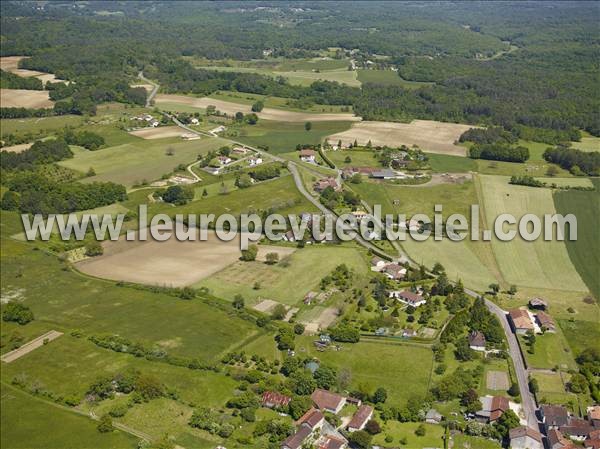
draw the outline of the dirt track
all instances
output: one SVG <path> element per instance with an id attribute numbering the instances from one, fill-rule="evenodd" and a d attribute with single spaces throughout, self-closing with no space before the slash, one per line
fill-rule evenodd
<path id="1" fill-rule="evenodd" d="M 15 360 L 42 346 L 45 340 L 51 341 L 63 335 L 64 333 L 52 330 L 24 344 L 20 347 L 3 355 L 0 359 L 6 363 L 10 363 Z"/>
<path id="2" fill-rule="evenodd" d="M 280 109 L 270 108 L 264 108 L 261 112 L 257 114 L 260 119 L 277 121 L 296 122 L 304 122 L 309 121 L 313 122 L 324 121 L 360 121 L 362 118 L 346 113 L 308 113 L 288 111 Z M 235 115 L 236 112 L 241 112 L 245 114 L 252 112 L 250 105 L 240 104 L 206 97 L 199 98 L 182 95 L 160 94 L 156 96 L 156 104 L 167 103 L 175 103 L 204 109 L 210 105 L 214 106 L 221 112 L 230 115 Z"/>
<path id="3" fill-rule="evenodd" d="M 19 107 L 36 109 L 37 108 L 48 108 L 53 106 L 53 102 L 49 98 L 49 92 L 47 91 L 16 89 L 0 89 L 0 101 L 1 107 Z"/>
<path id="4" fill-rule="evenodd" d="M 466 156 L 466 148 L 454 144 L 463 132 L 473 127 L 468 125 L 421 120 L 415 120 L 410 123 L 382 122 L 365 121 L 353 124 L 349 130 L 328 136 L 329 141 L 337 143 L 340 139 L 345 146 L 356 141 L 361 145 L 366 145 L 370 139 L 373 145 L 396 147 L 403 145 L 411 146 L 416 145 L 426 152 L 463 156 Z"/>

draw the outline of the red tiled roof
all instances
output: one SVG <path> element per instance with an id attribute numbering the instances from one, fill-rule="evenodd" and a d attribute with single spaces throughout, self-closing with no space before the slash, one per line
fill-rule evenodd
<path id="1" fill-rule="evenodd" d="M 506 397 L 498 396 L 493 396 L 490 409 L 490 421 L 494 421 L 500 418 L 500 417 L 505 411 L 509 409 L 509 402 Z"/>
<path id="2" fill-rule="evenodd" d="M 282 447 L 287 447 L 291 449 L 297 449 L 301 447 L 304 441 L 312 432 L 310 428 L 303 426 L 295 433 L 282 442 Z"/>
<path id="3" fill-rule="evenodd" d="M 509 430 L 509 436 L 511 440 L 517 438 L 519 438 L 527 436 L 541 443 L 542 439 L 541 434 L 535 430 L 529 427 L 523 426 Z"/>
<path id="4" fill-rule="evenodd" d="M 264 391 L 262 398 L 262 405 L 271 404 L 275 406 L 286 406 L 291 400 L 291 398 L 280 393 L 276 392 L 268 391 Z"/>
<path id="5" fill-rule="evenodd" d="M 330 435 L 326 437 L 325 441 L 319 445 L 319 449 L 339 449 L 343 447 L 346 443 L 346 441 L 336 438 Z"/>
<path id="6" fill-rule="evenodd" d="M 337 409 L 340 404 L 344 399 L 343 397 L 337 394 L 321 389 L 317 389 L 312 393 L 311 398 L 312 400 L 319 409 L 326 409 L 333 410 Z"/>
<path id="7" fill-rule="evenodd" d="M 310 408 L 297 422 L 298 425 L 307 424 L 312 430 L 325 416 L 318 410 L 314 408 Z"/>
<path id="8" fill-rule="evenodd" d="M 408 290 L 407 290 L 400 292 L 399 296 L 404 300 L 407 302 L 414 304 L 423 300 L 422 296 L 416 293 L 414 293 Z"/>
<path id="9" fill-rule="evenodd" d="M 363 427 L 371 416 L 373 412 L 373 407 L 366 405 L 362 405 L 354 415 L 352 419 L 348 425 L 349 428 L 359 429 Z"/>
<path id="10" fill-rule="evenodd" d="M 534 329 L 534 326 L 529 315 L 527 311 L 522 309 L 513 309 L 509 311 L 510 317 L 514 323 L 516 328 L 523 329 Z"/>
<path id="11" fill-rule="evenodd" d="M 300 151 L 300 156 L 303 157 L 315 156 L 316 154 L 317 153 L 313 150 L 309 149 L 303 149 L 301 150 Z"/>
<path id="12" fill-rule="evenodd" d="M 483 333 L 479 331 L 474 331 L 469 334 L 468 341 L 470 346 L 485 347 L 486 341 L 485 337 Z"/>
<path id="13" fill-rule="evenodd" d="M 590 419 L 593 420 L 600 420 L 600 405 L 595 405 L 597 406 L 590 407 L 589 410 L 588 414 Z"/>
<path id="14" fill-rule="evenodd" d="M 539 322 L 542 327 L 555 327 L 555 323 L 551 316 L 546 313 L 542 311 L 538 311 L 540 312 L 537 312 L 537 318 Z"/>

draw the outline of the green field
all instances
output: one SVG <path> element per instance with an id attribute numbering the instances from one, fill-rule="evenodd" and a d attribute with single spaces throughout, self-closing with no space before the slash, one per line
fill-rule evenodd
<path id="1" fill-rule="evenodd" d="M 469 158 L 458 156 L 446 155 L 442 154 L 428 153 L 427 155 L 432 172 L 443 173 L 460 173 L 472 171 L 477 171 L 477 164 L 475 160 Z"/>
<path id="2" fill-rule="evenodd" d="M 342 169 L 348 167 L 381 167 L 381 165 L 376 157 L 376 153 L 368 150 L 340 150 L 336 151 L 328 151 L 326 155 L 336 166 L 337 168 Z M 352 160 L 347 163 L 345 161 L 348 156 Z M 337 142 L 330 141 L 330 144 L 337 144 Z"/>
<path id="3" fill-rule="evenodd" d="M 54 132 L 62 129 L 66 126 L 80 126 L 84 120 L 83 116 L 69 115 L 64 116 L 57 116 L 38 118 L 4 119 L 2 118 L 1 135 L 12 134 L 25 134 L 29 132 L 34 133 L 41 131 Z"/>
<path id="4" fill-rule="evenodd" d="M 557 366 L 564 370 L 576 368 L 576 364 L 571 350 L 559 327 L 556 333 L 547 333 L 536 337 L 535 348 L 534 354 L 529 353 L 526 347 L 524 339 L 520 336 L 521 344 L 528 367 L 542 369 L 551 369 Z"/>
<path id="5" fill-rule="evenodd" d="M 580 142 L 571 142 L 571 146 L 582 151 L 590 151 L 588 152 L 595 151 L 600 152 L 600 137 L 595 137 L 584 131 L 582 131 L 582 137 Z"/>
<path id="6" fill-rule="evenodd" d="M 495 440 L 491 440 L 480 437 L 476 437 L 463 434 L 457 434 L 453 436 L 454 446 L 452 446 L 456 449 L 502 449 L 501 443 Z"/>
<path id="7" fill-rule="evenodd" d="M 285 304 L 293 305 L 301 301 L 307 292 L 311 290 L 318 290 L 320 280 L 334 269 L 337 265 L 344 263 L 357 273 L 364 274 L 367 267 L 359 251 L 353 248 L 321 245 L 305 247 L 296 251 L 283 263 L 271 266 L 261 262 L 237 262 L 212 276 L 196 284 L 197 287 L 203 286 L 209 288 L 215 295 L 232 300 L 236 293 L 242 294 L 246 299 L 256 303 L 265 298 L 276 300 Z M 253 289 L 255 282 L 259 282 L 261 286 L 259 290 Z"/>
<path id="8" fill-rule="evenodd" d="M 293 99 L 255 94 L 232 91 L 218 91 L 208 96 L 211 98 L 242 104 L 251 105 L 258 101 L 262 101 L 265 107 L 300 112 L 327 113 L 331 113 L 352 112 L 352 106 L 327 105 L 313 104 L 306 108 L 298 108 L 288 104 L 294 101 Z M 350 108 L 348 111 L 341 110 L 344 108 Z"/>
<path id="9" fill-rule="evenodd" d="M 157 180 L 164 174 L 170 173 L 180 164 L 188 164 L 195 161 L 198 155 L 204 154 L 228 143 L 219 138 L 209 138 L 192 141 L 183 141 L 177 138 L 150 140 L 136 138 L 135 143 L 130 143 L 94 151 L 89 151 L 82 149 L 75 149 L 75 158 L 60 161 L 60 165 L 85 173 L 91 166 L 97 174 L 84 180 L 88 182 L 99 181 L 112 181 L 130 187 L 145 180 L 150 181 Z M 174 154 L 170 156 L 166 154 L 167 148 L 173 148 Z"/>
<path id="10" fill-rule="evenodd" d="M 35 250 L 33 245 L 3 239 L 2 264 L 3 280 L 2 295 L 13 293 L 33 310 L 37 321 L 54 323 L 57 329 L 80 329 L 90 333 L 118 333 L 125 338 L 151 346 L 159 345 L 173 354 L 211 360 L 244 338 L 258 331 L 252 324 L 208 305 L 200 300 L 185 301 L 166 295 L 133 288 L 119 287 L 111 282 L 87 278 L 71 271 L 54 256 Z M 65 295 L 65 292 L 78 292 L 73 295 Z"/>
<path id="11" fill-rule="evenodd" d="M 352 380 L 350 389 L 356 389 L 373 393 L 376 388 L 385 387 L 388 393 L 387 405 L 401 406 L 410 398 L 414 396 L 424 397 L 429 388 L 429 380 L 432 367 L 432 353 L 429 348 L 423 347 L 367 341 L 354 344 L 343 344 L 340 351 L 317 352 L 312 342 L 314 338 L 308 337 L 297 338 L 296 351 L 318 358 L 321 362 L 335 367 L 339 369 L 346 368 L 350 370 Z M 410 388 L 407 388 L 407 379 L 410 379 Z"/>
<path id="12" fill-rule="evenodd" d="M 393 440 L 391 444 L 398 445 L 401 438 L 406 438 L 406 444 L 401 444 L 401 448 L 414 449 L 418 449 L 427 447 L 434 448 L 439 448 L 443 447 L 443 440 L 444 430 L 442 426 L 424 423 L 422 424 L 425 428 L 426 432 L 424 436 L 416 436 L 415 431 L 422 423 L 402 423 L 395 421 L 388 421 L 386 424 L 382 433 L 376 435 L 373 439 L 373 444 L 384 445 L 384 447 L 390 444 L 384 441 L 387 435 L 392 436 Z"/>
<path id="13" fill-rule="evenodd" d="M 595 348 L 600 350 L 600 327 L 597 320 L 592 321 L 574 320 L 557 320 L 575 356 L 579 355 L 585 348 Z"/>
<path id="14" fill-rule="evenodd" d="M 562 242 L 554 240 L 548 242 L 541 239 L 532 242 L 528 242 L 518 237 L 509 242 L 503 242 L 493 237 L 491 242 L 494 254 L 503 276 L 510 284 L 561 290 L 586 291 L 586 287 L 570 260 L 566 245 Z M 480 175 L 477 182 L 480 182 L 487 228 L 493 230 L 496 217 L 501 214 L 510 213 L 518 220 L 525 214 L 531 213 L 541 217 L 545 214 L 552 214 L 556 213 L 551 190 L 512 185 L 508 185 L 506 177 Z M 509 228 L 515 229 L 516 225 Z"/>
<path id="15" fill-rule="evenodd" d="M 593 182 L 596 188 L 595 192 L 563 191 L 555 192 L 553 196 L 556 211 L 564 215 L 571 213 L 577 217 L 578 223 L 578 237 L 576 241 L 566 241 L 566 247 L 571 261 L 592 293 L 600 299 L 600 277 L 597 270 L 600 265 L 600 236 L 598 232 L 598 218 L 600 214 L 600 180 L 594 178 Z"/>
<path id="16" fill-rule="evenodd" d="M 424 86 L 434 85 L 434 83 L 411 81 L 405 80 L 400 77 L 399 73 L 391 70 L 358 70 L 358 81 L 364 84 L 367 83 L 373 83 L 377 84 L 398 86 L 407 89 L 417 89 Z"/>
<path id="17" fill-rule="evenodd" d="M 270 152 L 276 154 L 295 150 L 297 144 L 309 144 L 314 145 L 320 143 L 329 135 L 344 131 L 350 128 L 352 122 L 313 122 L 311 131 L 306 131 L 303 123 L 289 122 L 259 121 L 257 125 L 251 126 L 245 126 L 237 131 L 232 137 L 233 139 L 252 146 L 264 145 L 268 146 Z"/>
<path id="18" fill-rule="evenodd" d="M 546 403 L 567 405 L 571 401 L 575 403 L 577 402 L 577 395 L 566 391 L 566 384 L 570 376 L 569 374 L 562 372 L 549 373 L 543 372 L 535 372 L 531 376 L 536 379 L 539 387 L 539 391 L 537 395 L 541 402 Z"/>
<path id="19" fill-rule="evenodd" d="M 97 423 L 89 418 L 60 408 L 52 404 L 30 396 L 14 388 L 2 384 L 1 391 L 1 402 L 2 414 L 0 438 L 2 448 L 10 449 L 60 449 L 67 448 L 94 449 L 133 448 L 137 447 L 137 439 L 127 434 L 117 431 L 109 433 L 101 433 L 96 430 Z"/>

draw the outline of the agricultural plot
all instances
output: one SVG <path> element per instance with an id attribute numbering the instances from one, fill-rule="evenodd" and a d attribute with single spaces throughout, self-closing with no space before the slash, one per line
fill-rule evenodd
<path id="1" fill-rule="evenodd" d="M 566 384 L 571 376 L 567 373 L 558 371 L 559 372 L 536 372 L 532 373 L 532 377 L 537 380 L 539 389 L 537 396 L 542 403 L 559 404 L 567 405 L 571 402 L 577 404 L 577 395 L 566 391 Z"/>
<path id="2" fill-rule="evenodd" d="M 390 444 L 385 439 L 388 434 L 393 438 L 392 444 L 400 444 L 400 440 L 407 440 L 401 444 L 402 447 L 411 448 L 432 448 L 443 447 L 444 443 L 443 439 L 444 431 L 442 426 L 430 424 L 412 423 L 401 423 L 397 421 L 388 421 L 384 427 L 384 431 L 376 435 L 373 439 L 373 444 L 384 446 Z M 425 429 L 425 436 L 418 436 L 414 433 L 419 425 L 423 425 Z"/>
<path id="3" fill-rule="evenodd" d="M 10 89 L 0 89 L 0 101 L 3 108 L 29 108 L 33 109 L 46 108 L 51 108 L 54 103 L 50 100 L 48 91 L 38 90 Z"/>
<path id="4" fill-rule="evenodd" d="M 563 370 L 576 369 L 576 364 L 571 350 L 560 329 L 555 333 L 546 333 L 536 338 L 534 355 L 527 350 L 527 346 L 523 338 L 521 338 L 521 344 L 525 358 L 528 367 L 540 369 L 551 369 L 557 366 Z"/>
<path id="5" fill-rule="evenodd" d="M 554 193 L 553 198 L 556 211 L 564 215 L 571 213 L 577 217 L 578 223 L 578 240 L 565 242 L 570 259 L 590 290 L 596 298 L 600 298 L 600 276 L 598 276 L 598 268 L 600 264 L 600 236 L 598 232 L 598 218 L 600 214 L 600 182 L 596 178 L 593 182 L 596 188 L 595 192 L 559 191 Z"/>
<path id="6" fill-rule="evenodd" d="M 154 293 L 145 289 L 118 286 L 111 282 L 88 278 L 70 270 L 62 270 L 66 266 L 54 256 L 40 251 L 34 251 L 31 245 L 6 239 L 2 240 L 1 266 L 4 280 L 3 291 L 19 291 L 20 299 L 34 311 L 36 321 L 56 323 L 51 329 L 81 329 L 87 333 L 111 333 L 118 329 L 118 333 L 125 338 L 150 346 L 162 345 L 172 354 L 212 360 L 232 345 L 253 334 L 257 330 L 251 323 L 205 303 L 201 300 L 185 301 L 163 293 Z M 46 347 L 50 349 L 61 343 L 62 338 Z M 77 295 L 64 295 L 71 291 L 76 291 Z M 19 362 L 28 359 L 24 356 Z M 38 350 L 29 355 L 34 356 Z"/>
<path id="7" fill-rule="evenodd" d="M 133 449 L 138 447 L 138 440 L 134 437 L 119 431 L 107 433 L 101 433 L 96 430 L 97 423 L 88 418 L 60 408 L 52 404 L 33 397 L 15 388 L 2 384 L 1 389 L 1 401 L 2 415 L 0 437 L 0 443 L 3 448 L 20 449 L 28 449 L 40 447 L 47 449 L 61 449 L 67 447 L 93 447 L 98 449 L 127 448 Z"/>
<path id="8" fill-rule="evenodd" d="M 173 137 L 180 137 L 184 131 L 180 127 L 176 126 L 166 126 L 162 127 L 152 127 L 131 131 L 130 134 L 134 136 L 149 140 L 166 138 Z"/>
<path id="9" fill-rule="evenodd" d="M 357 141 L 359 145 L 366 145 L 370 140 L 373 145 L 396 147 L 403 145 L 411 146 L 416 145 L 426 152 L 465 156 L 467 151 L 464 147 L 454 144 L 463 132 L 474 126 L 423 120 L 415 120 L 410 123 L 382 122 L 376 122 L 366 121 L 353 124 L 350 130 L 328 136 L 330 142 L 342 141 L 343 145 L 347 145 Z"/>
<path id="10" fill-rule="evenodd" d="M 16 75 L 23 77 L 34 77 L 38 79 L 43 83 L 50 82 L 66 82 L 63 80 L 59 79 L 53 74 L 32 70 L 24 69 L 20 69 L 17 64 L 23 59 L 27 58 L 27 56 L 8 56 L 6 57 L 0 57 L 0 68 L 4 71 L 12 72 Z"/>
<path id="11" fill-rule="evenodd" d="M 251 113 L 251 106 L 246 104 L 236 103 L 207 97 L 199 98 L 182 95 L 164 94 L 158 94 L 155 101 L 159 107 L 161 103 L 172 104 L 181 104 L 194 107 L 200 109 L 205 109 L 210 105 L 215 106 L 218 111 L 233 116 L 238 112 L 246 114 Z M 348 113 L 322 113 L 318 114 L 301 112 L 288 111 L 280 109 L 270 108 L 265 108 L 257 114 L 259 118 L 265 120 L 292 122 L 297 122 L 342 121 L 360 121 L 360 118 Z"/>
<path id="12" fill-rule="evenodd" d="M 417 89 L 424 86 L 434 85 L 434 83 L 411 81 L 403 79 L 398 72 L 390 70 L 358 70 L 358 81 L 363 84 L 367 83 L 371 83 L 383 85 L 398 86 L 407 89 Z"/>
<path id="13" fill-rule="evenodd" d="M 192 284 L 222 269 L 239 259 L 241 254 L 240 247 L 240 234 L 233 240 L 226 242 L 217 238 L 216 234 L 210 232 L 208 236 L 208 241 L 180 241 L 173 237 L 167 241 L 159 242 L 152 239 L 142 242 L 126 241 L 124 237 L 117 242 L 109 241 L 104 243 L 104 255 L 84 260 L 77 264 L 77 268 L 84 273 L 97 277 L 143 284 L 173 287 L 180 287 Z M 196 239 L 200 231 L 195 231 Z"/>
<path id="14" fill-rule="evenodd" d="M 9 119 L 2 119 L 2 126 L 0 131 L 2 136 L 9 134 L 19 134 L 45 132 L 50 133 L 62 129 L 66 126 L 78 127 L 83 123 L 84 119 L 83 117 L 74 115 L 65 115 L 63 116 L 57 116 L 33 118 Z"/>
<path id="15" fill-rule="evenodd" d="M 517 237 L 509 242 L 503 242 L 493 237 L 491 243 L 494 255 L 504 278 L 509 284 L 562 290 L 586 291 L 587 288 L 570 260 L 566 245 L 562 242 L 554 240 L 550 241 L 539 240 L 528 242 Z M 494 220 L 501 214 L 509 213 L 519 220 L 523 215 L 531 213 L 539 217 L 556 213 L 551 190 L 510 185 L 506 177 L 480 175 L 478 179 L 481 184 L 486 229 L 493 229 Z"/>
<path id="16" fill-rule="evenodd" d="M 275 300 L 284 304 L 293 305 L 301 301 L 308 291 L 317 289 L 320 280 L 334 269 L 337 265 L 344 263 L 357 273 L 365 273 L 367 268 L 358 250 L 353 248 L 331 247 L 323 245 L 303 248 L 282 260 L 277 265 L 269 265 L 258 262 L 237 262 L 221 271 L 194 285 L 198 287 L 208 287 L 215 295 L 232 300 L 236 293 L 242 294 L 246 300 L 255 303 L 265 299 Z M 260 284 L 259 289 L 254 288 L 256 283 Z"/>
<path id="17" fill-rule="evenodd" d="M 134 143 L 129 143 L 94 151 L 89 151 L 82 149 L 74 149 L 75 157 L 60 162 L 59 165 L 81 172 L 87 172 L 91 166 L 97 175 L 85 179 L 85 182 L 102 181 L 113 181 L 129 187 L 144 180 L 152 181 L 173 170 L 180 164 L 188 164 L 196 160 L 197 156 L 218 148 L 227 143 L 217 137 L 183 142 L 179 139 L 154 141 L 147 141 L 140 139 Z M 167 148 L 172 148 L 172 155 L 167 154 Z"/>

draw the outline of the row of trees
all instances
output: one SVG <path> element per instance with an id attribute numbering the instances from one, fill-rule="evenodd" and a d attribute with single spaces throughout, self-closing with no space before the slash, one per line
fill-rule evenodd
<path id="1" fill-rule="evenodd" d="M 43 141 L 37 141 L 28 149 L 19 153 L 6 151 L 0 152 L 0 162 L 3 170 L 19 170 L 32 169 L 35 165 L 44 164 L 55 162 L 73 157 L 73 154 L 65 140 L 61 139 L 54 139 Z"/>
<path id="2" fill-rule="evenodd" d="M 493 160 L 511 162 L 524 162 L 529 159 L 529 149 L 522 146 L 513 147 L 505 144 L 477 144 L 469 149 L 469 157 L 475 159 Z"/>
<path id="3" fill-rule="evenodd" d="M 543 154 L 544 159 L 549 162 L 554 163 L 565 169 L 569 170 L 576 175 L 581 175 L 585 174 L 591 176 L 600 176 L 600 152 L 586 152 L 579 150 L 562 146 L 558 146 L 554 148 L 548 148 Z"/>

